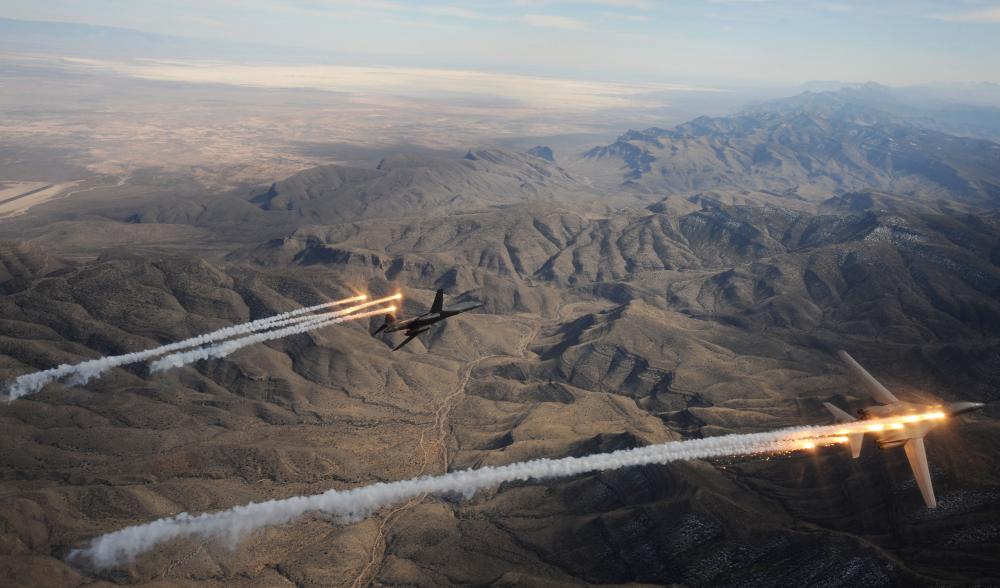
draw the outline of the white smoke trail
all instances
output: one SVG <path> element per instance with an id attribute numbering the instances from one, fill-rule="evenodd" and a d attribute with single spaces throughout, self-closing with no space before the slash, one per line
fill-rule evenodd
<path id="1" fill-rule="evenodd" d="M 402 481 L 375 484 L 348 490 L 331 490 L 321 494 L 249 504 L 214 513 L 191 515 L 186 513 L 123 529 L 93 539 L 86 548 L 71 551 L 69 560 L 85 560 L 100 568 L 115 567 L 160 544 L 181 537 L 222 538 L 234 545 L 246 534 L 264 527 L 286 523 L 306 513 L 316 511 L 349 518 L 364 517 L 382 507 L 427 494 L 461 493 L 469 497 L 476 491 L 506 482 L 571 476 L 593 471 L 705 458 L 757 454 L 802 449 L 803 440 L 842 434 L 846 428 L 853 432 L 863 431 L 862 425 L 852 424 L 797 427 L 762 433 L 738 434 L 668 443 L 576 458 L 542 459 L 496 467 L 488 467 Z"/>
<path id="2" fill-rule="evenodd" d="M 68 377 L 70 385 L 82 385 L 112 368 L 148 360 L 168 353 L 270 328 L 291 322 L 309 320 L 309 316 L 302 316 L 322 309 L 365 300 L 366 294 L 302 308 L 242 324 L 228 327 L 180 341 L 147 350 L 89 360 L 75 364 L 63 364 L 53 368 L 20 376 L 8 387 L 6 394 L 8 402 L 40 390 L 49 383 Z M 351 312 L 351 308 L 340 311 L 340 314 Z"/>
<path id="3" fill-rule="evenodd" d="M 357 313 L 344 316 L 339 313 L 331 313 L 315 315 L 308 321 L 271 331 L 267 331 L 228 341 L 208 347 L 193 349 L 188 351 L 171 354 L 156 361 L 151 364 L 151 372 L 156 372 L 178 367 L 201 360 L 226 356 L 244 347 L 309 331 L 348 321 L 394 312 L 395 306 L 389 306 L 366 312 Z"/>

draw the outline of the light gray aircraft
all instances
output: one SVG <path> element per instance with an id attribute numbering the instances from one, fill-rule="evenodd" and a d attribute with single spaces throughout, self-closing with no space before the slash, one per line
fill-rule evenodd
<path id="1" fill-rule="evenodd" d="M 458 314 L 481 307 L 483 303 L 473 302 L 467 302 L 451 308 L 443 308 L 444 291 L 439 289 L 436 293 L 435 298 L 429 311 L 416 317 L 404 320 L 397 320 L 395 316 L 391 314 L 387 315 L 385 321 L 372 335 L 377 335 L 382 332 L 388 332 L 405 331 L 406 339 L 392 350 L 397 350 L 409 343 L 414 338 L 429 329 L 432 325 Z"/>
<path id="2" fill-rule="evenodd" d="M 861 419 L 873 419 L 898 418 L 899 422 L 886 425 L 873 425 L 868 431 L 875 437 L 877 446 L 881 449 L 902 446 L 906 455 L 925 503 L 930 508 L 937 507 L 924 445 L 924 437 L 931 429 L 950 417 L 982 408 L 985 404 L 976 402 L 956 402 L 931 405 L 918 404 L 900 401 L 849 355 L 844 350 L 837 353 L 864 386 L 867 392 L 880 405 L 857 410 Z M 864 432 L 847 435 L 854 459 L 860 456 Z M 839 422 L 850 422 L 859 420 L 830 403 L 823 403 Z"/>

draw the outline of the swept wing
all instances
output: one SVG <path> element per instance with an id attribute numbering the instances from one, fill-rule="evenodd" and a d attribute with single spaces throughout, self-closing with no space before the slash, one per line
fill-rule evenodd
<path id="1" fill-rule="evenodd" d="M 925 503 L 930 508 L 936 508 L 936 501 L 928 464 L 923 437 L 909 439 L 904 445 L 904 450 Z"/>
<path id="2" fill-rule="evenodd" d="M 899 400 L 858 363 L 845 351 L 842 350 L 837 353 L 845 363 L 857 377 L 865 387 L 874 400 L 882 404 L 891 404 L 899 402 Z"/>

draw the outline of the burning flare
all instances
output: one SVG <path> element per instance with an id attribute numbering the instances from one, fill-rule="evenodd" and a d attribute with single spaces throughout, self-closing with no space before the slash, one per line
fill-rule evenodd
<path id="1" fill-rule="evenodd" d="M 807 439 L 801 441 L 798 448 L 803 449 L 813 449 L 819 446 L 850 442 L 849 435 L 884 431 L 889 430 L 902 430 L 911 424 L 931 420 L 939 420 L 944 419 L 948 416 L 942 411 L 933 411 L 931 412 L 884 418 L 872 420 L 838 424 L 836 430 L 830 435 Z"/>

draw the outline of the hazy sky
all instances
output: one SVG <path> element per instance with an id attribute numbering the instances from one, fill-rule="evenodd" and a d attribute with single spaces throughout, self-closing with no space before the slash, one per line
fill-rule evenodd
<path id="1" fill-rule="evenodd" d="M 796 82 L 812 80 L 877 81 L 893 85 L 937 81 L 1000 81 L 1000 1 L 976 0 L 864 0 L 488 0 L 461 2 L 424 2 L 397 0 L 3 0 L 0 16 L 23 19 L 53 20 L 133 28 L 149 32 L 317 49 L 317 59 L 370 65 L 383 63 L 435 67 L 454 67 L 592 78 L 653 81 L 685 80 Z"/>

